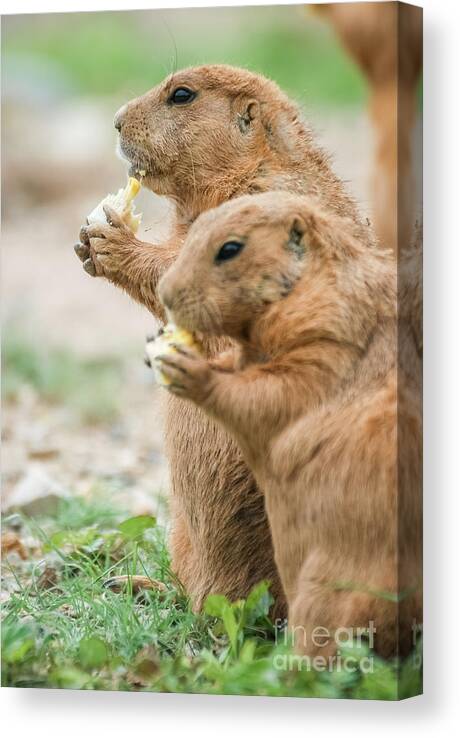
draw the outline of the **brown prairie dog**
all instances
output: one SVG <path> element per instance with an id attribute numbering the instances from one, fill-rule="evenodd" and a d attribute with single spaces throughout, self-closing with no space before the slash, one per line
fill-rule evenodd
<path id="1" fill-rule="evenodd" d="M 167 243 L 155 244 L 140 242 L 115 216 L 109 226 L 84 227 L 76 250 L 87 272 L 110 280 L 162 319 L 164 315 L 157 293 L 158 280 L 175 260 L 191 225 L 200 213 L 239 195 L 275 189 L 315 195 L 328 210 L 352 218 L 358 230 L 362 228 L 356 209 L 340 180 L 332 172 L 326 154 L 318 148 L 296 105 L 272 81 L 243 69 L 217 65 L 180 70 L 141 97 L 127 103 L 115 116 L 121 152 L 131 163 L 133 173 L 144 171 L 143 186 L 172 199 L 176 207 L 176 227 Z M 221 592 L 233 599 L 244 597 L 260 579 L 271 579 L 277 615 L 285 612 L 284 598 L 273 558 L 272 543 L 262 496 L 236 445 L 225 430 L 193 405 L 173 396 L 168 403 L 166 435 L 171 474 L 172 553 L 173 567 L 198 608 L 209 592 Z M 225 340 L 211 338 L 208 347 L 210 357 L 225 347 Z"/>
<path id="2" fill-rule="evenodd" d="M 404 250 L 412 243 L 418 203 L 415 202 L 414 158 L 413 143 L 417 101 L 417 85 L 421 74 L 423 49 L 422 24 L 423 10 L 413 5 L 395 2 L 331 3 L 306 6 L 333 26 L 346 49 L 365 75 L 370 89 L 370 112 L 376 140 L 373 177 L 374 214 L 376 231 L 383 244 L 390 248 Z"/>
<path id="3" fill-rule="evenodd" d="M 326 628 L 332 634 L 339 628 L 367 628 L 372 620 L 376 630 L 373 645 L 385 655 L 408 651 L 412 644 L 412 624 L 421 616 L 420 571 L 421 542 L 420 481 L 421 456 L 418 355 L 411 328 L 401 322 L 398 338 L 406 357 L 403 367 L 396 367 L 396 267 L 393 255 L 377 246 L 370 236 L 363 240 L 354 222 L 325 212 L 313 199 L 278 192 L 242 197 L 202 215 L 192 227 L 180 256 L 158 285 L 161 299 L 176 323 L 188 329 L 231 338 L 238 344 L 229 367 L 228 355 L 222 368 L 188 350 L 162 359 L 160 365 L 171 381 L 170 392 L 192 401 L 233 434 L 264 494 L 274 545 L 276 562 L 288 603 L 290 624 L 295 629 L 297 649 L 308 654 L 335 652 L 333 639 L 323 650 L 311 638 L 316 628 Z M 391 597 L 403 596 L 399 609 Z"/>

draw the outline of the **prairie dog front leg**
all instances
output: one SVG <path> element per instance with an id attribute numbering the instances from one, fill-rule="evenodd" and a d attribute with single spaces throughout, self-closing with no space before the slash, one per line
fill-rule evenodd
<path id="1" fill-rule="evenodd" d="M 125 290 L 134 300 L 147 307 L 157 318 L 164 319 L 164 310 L 158 298 L 156 288 L 160 278 L 176 259 L 186 234 L 186 227 L 178 227 L 172 237 L 163 244 L 153 244 L 139 240 L 113 209 L 105 206 L 107 224 L 84 225 L 80 232 L 80 242 L 75 246 L 75 250 L 86 272 L 92 276 L 102 277 Z"/>

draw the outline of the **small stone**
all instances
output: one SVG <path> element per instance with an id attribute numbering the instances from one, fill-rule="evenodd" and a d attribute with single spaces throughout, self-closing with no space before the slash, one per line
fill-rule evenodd
<path id="1" fill-rule="evenodd" d="M 60 500 L 68 496 L 58 483 L 51 479 L 41 466 L 37 465 L 32 465 L 26 474 L 17 484 L 9 495 L 6 501 L 5 512 L 21 512 L 29 516 L 48 515 L 56 512 Z"/>

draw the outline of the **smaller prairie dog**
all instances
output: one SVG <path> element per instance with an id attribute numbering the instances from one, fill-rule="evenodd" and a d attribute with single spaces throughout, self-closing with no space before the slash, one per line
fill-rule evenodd
<path id="1" fill-rule="evenodd" d="M 210 362 L 190 349 L 178 347 L 175 354 L 158 358 L 163 372 L 170 378 L 169 391 L 194 402 L 232 433 L 264 494 L 278 569 L 288 602 L 290 623 L 298 651 L 310 655 L 335 655 L 339 629 L 352 629 L 358 635 L 369 628 L 371 643 L 383 656 L 407 652 L 412 645 L 412 629 L 421 616 L 421 424 L 419 402 L 419 357 L 410 326 L 396 323 L 396 265 L 393 255 L 365 237 L 352 221 L 322 210 L 313 199 L 281 192 L 271 192 L 234 199 L 201 215 L 193 225 L 178 258 L 159 283 L 159 294 L 171 318 L 184 329 L 233 339 L 236 347 Z M 396 366 L 396 341 L 404 358 L 403 366 Z"/>

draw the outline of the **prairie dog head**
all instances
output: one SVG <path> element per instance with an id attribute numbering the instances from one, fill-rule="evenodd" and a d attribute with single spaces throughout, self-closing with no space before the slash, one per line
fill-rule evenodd
<path id="1" fill-rule="evenodd" d="M 295 139 L 293 125 L 302 134 L 303 128 L 298 118 L 298 111 L 276 84 L 261 76 L 243 69 L 224 65 L 209 65 L 190 68 L 176 72 L 144 95 L 127 103 L 115 115 L 114 124 L 119 132 L 119 154 L 131 164 L 130 174 L 146 172 L 142 184 L 159 194 L 174 197 L 179 200 L 193 197 L 204 200 L 207 208 L 226 200 L 265 162 L 270 151 L 283 150 L 282 156 L 286 164 L 291 155 Z"/>
<path id="2" fill-rule="evenodd" d="M 274 192 L 237 198 L 201 215 L 194 223 L 175 263 L 162 278 L 159 285 L 159 294 L 168 312 L 176 323 L 185 328 L 218 335 L 224 334 L 238 338 L 243 337 L 254 320 L 262 314 L 272 305 L 286 298 L 294 289 L 304 270 L 308 254 L 307 225 L 299 207 L 303 199 L 281 192 Z"/>
<path id="3" fill-rule="evenodd" d="M 353 221 L 322 210 L 314 199 L 283 192 L 274 191 L 256 195 L 244 195 L 203 213 L 193 224 L 177 260 L 159 282 L 159 296 L 173 321 L 185 329 L 216 335 L 225 335 L 244 341 L 249 340 L 256 322 L 265 332 L 273 330 L 292 334 L 305 329 L 328 332 L 341 337 L 356 335 L 358 341 L 365 338 L 368 325 L 373 322 L 378 311 L 387 314 L 394 310 L 394 264 L 390 253 L 376 247 L 372 240 L 359 239 Z"/>

